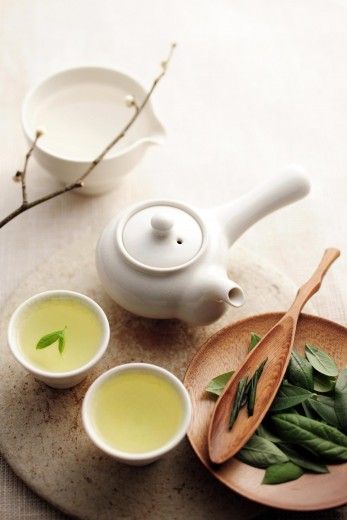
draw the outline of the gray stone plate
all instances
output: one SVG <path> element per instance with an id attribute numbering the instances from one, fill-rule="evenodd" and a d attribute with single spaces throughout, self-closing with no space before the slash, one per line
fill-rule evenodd
<path id="1" fill-rule="evenodd" d="M 259 506 L 242 498 L 224 487 L 210 476 L 194 455 L 186 440 L 175 451 L 158 462 L 144 468 L 136 468 L 122 465 L 109 458 L 92 445 L 83 430 L 80 411 L 84 393 L 93 380 L 104 371 L 116 365 L 133 361 L 151 362 L 167 368 L 182 379 L 189 361 L 202 343 L 213 333 L 223 326 L 248 315 L 286 309 L 296 291 L 290 281 L 270 266 L 238 247 L 233 248 L 231 258 L 232 276 L 245 290 L 247 302 L 242 309 L 230 309 L 223 318 L 211 326 L 195 328 L 174 320 L 148 320 L 131 315 L 112 302 L 101 287 L 96 274 L 93 260 L 95 237 L 87 236 L 60 253 L 53 256 L 21 284 L 3 308 L 1 324 L 0 407 L 0 449 L 15 472 L 39 495 L 70 515 L 89 520 L 128 519 L 188 519 L 192 520 L 236 518 L 240 520 L 250 517 L 261 510 Z M 106 355 L 88 378 L 74 389 L 57 391 L 37 382 L 17 364 L 7 348 L 6 329 L 10 315 L 23 300 L 38 292 L 54 288 L 75 290 L 93 297 L 105 310 L 111 325 L 111 341 Z"/>

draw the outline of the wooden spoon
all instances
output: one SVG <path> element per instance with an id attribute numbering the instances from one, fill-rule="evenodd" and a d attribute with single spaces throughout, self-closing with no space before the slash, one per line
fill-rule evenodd
<path id="1" fill-rule="evenodd" d="M 210 460 L 214 463 L 220 464 L 232 457 L 239 451 L 255 432 L 270 407 L 284 376 L 289 361 L 294 340 L 297 322 L 301 311 L 306 302 L 319 290 L 323 278 L 330 266 L 340 254 L 339 250 L 331 248 L 326 250 L 318 267 L 310 279 L 298 290 L 295 300 L 288 311 L 281 319 L 263 338 L 254 349 L 250 352 L 241 368 L 233 376 L 216 403 L 209 428 L 208 439 L 208 447 Z M 238 417 L 231 430 L 228 429 L 230 415 L 236 394 L 239 381 L 247 376 L 251 377 L 259 366 L 267 357 L 267 362 L 258 383 L 254 412 L 249 418 L 245 405 L 240 411 Z"/>

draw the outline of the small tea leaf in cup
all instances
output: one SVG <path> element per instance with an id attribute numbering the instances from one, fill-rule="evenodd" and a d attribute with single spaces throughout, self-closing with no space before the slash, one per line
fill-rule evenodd
<path id="1" fill-rule="evenodd" d="M 64 350 L 65 346 L 65 334 L 63 333 L 59 338 L 58 343 L 58 347 L 60 354 L 62 354 Z"/>
<path id="2" fill-rule="evenodd" d="M 58 349 L 61 355 L 63 353 L 65 345 L 65 334 L 66 326 L 63 330 L 54 331 L 45 335 L 41 337 L 36 346 L 37 351 L 38 350 L 43 349 L 53 344 L 58 341 Z"/>

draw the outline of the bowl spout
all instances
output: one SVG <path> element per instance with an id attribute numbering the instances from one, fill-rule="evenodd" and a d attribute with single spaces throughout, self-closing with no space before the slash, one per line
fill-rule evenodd
<path id="1" fill-rule="evenodd" d="M 164 127 L 160 121 L 159 121 L 153 113 L 153 119 L 152 119 L 150 132 L 148 136 L 143 139 L 149 144 L 160 145 L 164 143 L 166 136 L 166 132 Z"/>

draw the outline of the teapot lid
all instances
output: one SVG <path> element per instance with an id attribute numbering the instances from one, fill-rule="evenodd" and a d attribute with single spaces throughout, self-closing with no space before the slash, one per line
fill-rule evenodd
<path id="1" fill-rule="evenodd" d="M 188 207 L 179 203 L 168 201 L 156 201 L 146 203 L 136 207 L 131 213 L 126 215 L 118 229 L 118 240 L 125 255 L 134 263 L 140 267 L 155 270 L 163 271 L 174 270 L 184 266 L 193 261 L 202 249 L 204 242 L 204 226 L 199 217 Z"/>

